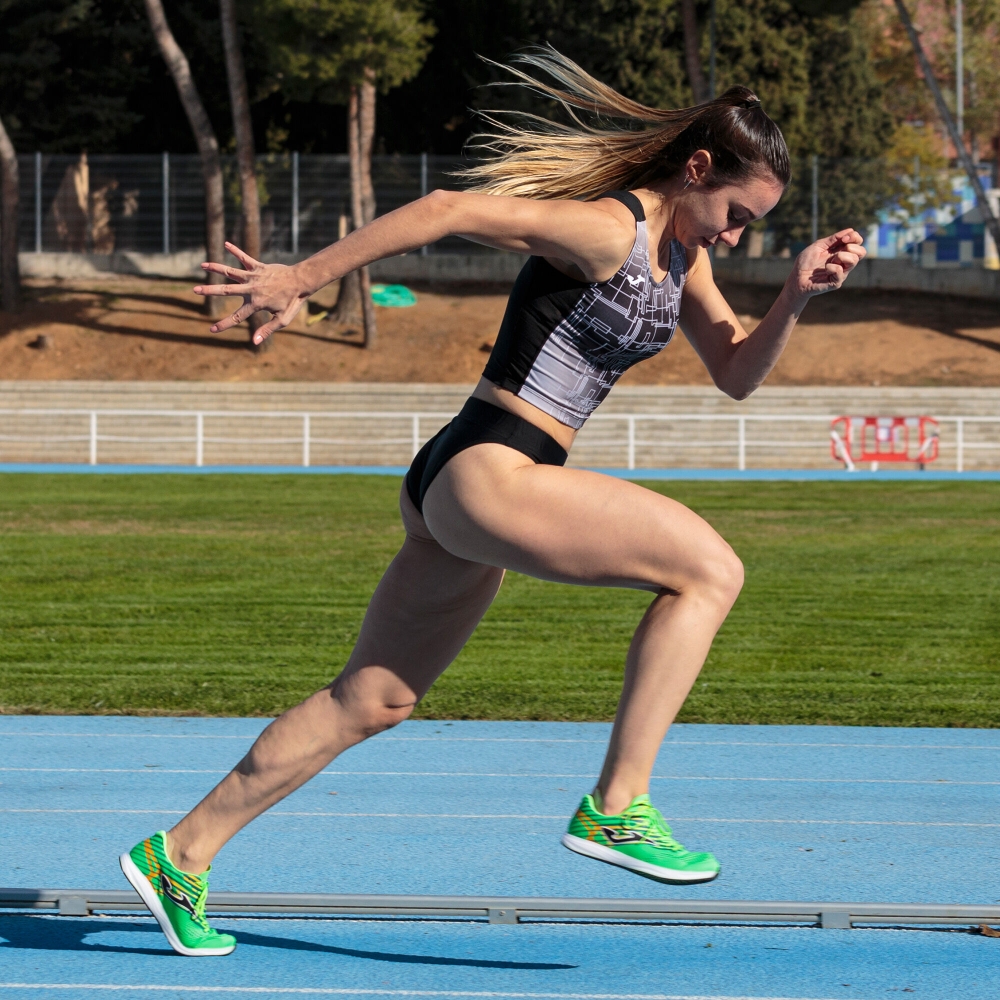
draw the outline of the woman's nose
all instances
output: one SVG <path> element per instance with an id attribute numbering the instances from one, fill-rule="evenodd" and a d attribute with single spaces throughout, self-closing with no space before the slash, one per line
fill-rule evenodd
<path id="1" fill-rule="evenodd" d="M 727 245 L 731 247 L 736 247 L 745 227 L 741 227 L 734 229 L 726 230 L 720 233 L 719 239 Z"/>

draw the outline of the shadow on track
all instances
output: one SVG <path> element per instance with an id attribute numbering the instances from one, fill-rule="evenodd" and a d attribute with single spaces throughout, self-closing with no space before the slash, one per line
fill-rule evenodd
<path id="1" fill-rule="evenodd" d="M 58 918 L 29 915 L 0 915 L 0 937 L 7 943 L 0 943 L 0 955 L 5 950 L 73 951 L 132 954 L 159 956 L 174 954 L 165 943 L 162 948 L 130 947 L 104 944 L 99 942 L 90 943 L 85 940 L 89 935 L 105 932 L 150 932 L 157 928 L 150 920 L 136 921 L 108 919 Z M 486 969 L 552 971 L 575 969 L 575 964 L 522 962 L 368 951 L 330 945 L 290 938 L 235 931 L 234 935 L 241 945 L 305 952 L 316 952 L 390 963 L 482 968 Z"/>

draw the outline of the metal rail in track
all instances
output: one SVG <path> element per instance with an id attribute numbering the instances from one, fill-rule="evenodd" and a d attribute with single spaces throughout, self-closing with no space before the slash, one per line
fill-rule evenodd
<path id="1" fill-rule="evenodd" d="M 491 923 L 515 924 L 524 919 L 585 919 L 698 922 L 794 923 L 846 930 L 856 924 L 902 925 L 907 924 L 946 925 L 1000 924 L 1000 905 L 975 905 L 838 902 L 509 897 L 210 892 L 206 909 L 212 913 L 278 914 L 295 915 L 312 914 L 370 916 L 483 918 Z M 132 890 L 107 890 L 0 888 L 0 908 L 54 912 L 63 916 L 85 916 L 95 912 L 147 910 Z"/>

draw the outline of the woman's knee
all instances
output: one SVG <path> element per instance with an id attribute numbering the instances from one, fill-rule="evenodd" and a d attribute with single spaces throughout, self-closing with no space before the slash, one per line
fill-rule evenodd
<path id="1" fill-rule="evenodd" d="M 695 593 L 718 604 L 726 613 L 735 602 L 744 584 L 744 565 L 730 545 L 712 529 L 708 529 L 703 536 L 692 541 L 688 556 L 678 567 L 676 559 L 665 558 L 661 573 L 664 589 L 680 594 Z"/>
<path id="2" fill-rule="evenodd" d="M 394 727 L 408 718 L 419 700 L 418 696 L 400 679 L 385 667 L 369 666 L 340 676 L 330 685 L 330 695 L 343 712 L 344 722 L 358 742 Z"/>

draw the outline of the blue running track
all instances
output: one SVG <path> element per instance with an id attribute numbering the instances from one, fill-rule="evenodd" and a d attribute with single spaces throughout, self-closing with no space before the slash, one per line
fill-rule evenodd
<path id="1" fill-rule="evenodd" d="M 321 775 L 238 835 L 217 859 L 211 882 L 215 890 L 1000 903 L 1000 731 L 813 727 L 675 726 L 655 767 L 652 794 L 685 845 L 715 852 L 724 868 L 716 883 L 690 887 L 662 886 L 569 853 L 557 841 L 570 815 L 598 772 L 609 728 L 605 724 L 410 722 L 345 754 Z M 192 960 L 173 955 L 150 917 L 57 917 L 0 912 L 0 997 L 186 996 L 205 992 L 227 996 L 476 997 L 518 1000 L 649 1000 L 671 998 L 882 998 L 899 993 L 944 1000 L 1000 996 L 1000 941 L 959 929 L 929 930 L 543 923 L 502 926 L 463 920 L 230 918 L 213 921 L 239 938 L 239 949 L 229 958 Z M 181 816 L 237 761 L 265 720 L 0 716 L 0 883 L 12 887 L 127 889 L 116 855 Z"/>
<path id="2" fill-rule="evenodd" d="M 923 471 L 913 468 L 872 471 L 860 469 L 849 473 L 842 468 L 833 467 L 826 469 L 756 469 L 738 470 L 722 468 L 639 469 L 603 468 L 594 470 L 614 477 L 634 480 L 799 481 L 886 481 L 893 482 L 916 481 L 1000 481 L 1000 470 L 976 470 L 964 472 L 931 469 Z M 408 466 L 361 466 L 225 465 L 213 466 L 175 465 L 103 465 L 47 463 L 0 463 L 0 473 L 143 474 L 295 474 L 317 475 L 348 474 L 404 476 Z"/>

